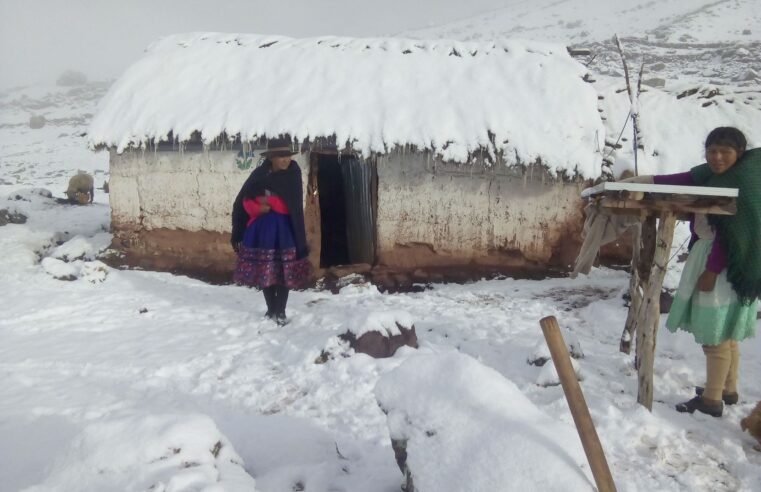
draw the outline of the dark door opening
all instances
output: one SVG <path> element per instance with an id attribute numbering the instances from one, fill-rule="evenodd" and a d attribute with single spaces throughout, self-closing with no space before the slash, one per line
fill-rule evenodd
<path id="1" fill-rule="evenodd" d="M 373 264 L 375 260 L 374 196 L 375 170 L 371 163 L 363 162 L 355 156 L 344 156 L 321 154 L 318 157 L 318 168 L 317 179 L 321 221 L 321 247 L 320 268 L 327 268 L 332 266 L 361 263 Z"/>

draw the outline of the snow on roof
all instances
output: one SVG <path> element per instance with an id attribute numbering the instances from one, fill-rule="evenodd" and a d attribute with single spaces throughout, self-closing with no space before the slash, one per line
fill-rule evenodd
<path id="1" fill-rule="evenodd" d="M 170 133 L 179 141 L 186 141 L 198 130 L 207 144 L 223 134 L 249 140 L 286 133 L 301 141 L 334 135 L 338 144 L 349 143 L 354 150 L 364 154 L 388 152 L 398 145 L 412 145 L 422 149 L 432 149 L 444 159 L 466 162 L 470 152 L 483 148 L 503 153 L 505 163 L 532 162 L 539 158 L 552 169 L 576 171 L 585 176 L 600 175 L 598 143 L 604 142 L 604 130 L 597 108 L 597 95 L 593 87 L 582 80 L 587 69 L 569 56 L 564 45 L 501 39 L 493 42 L 430 41 L 395 38 L 359 39 L 331 37 L 296 39 L 278 36 L 207 33 L 194 33 L 168 36 L 149 47 L 145 56 L 129 68 L 103 99 L 88 131 L 90 147 L 113 146 L 119 151 L 153 140 L 167 139 Z"/>

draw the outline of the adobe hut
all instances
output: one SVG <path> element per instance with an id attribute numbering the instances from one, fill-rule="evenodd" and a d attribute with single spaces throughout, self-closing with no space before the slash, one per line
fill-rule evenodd
<path id="1" fill-rule="evenodd" d="M 131 263 L 150 268 L 228 276 L 234 262 L 229 240 L 231 204 L 240 186 L 257 163 L 268 138 L 288 133 L 301 152 L 294 157 L 303 170 L 310 259 L 316 268 L 367 271 L 384 281 L 438 279 L 449 273 L 509 272 L 567 267 L 577 252 L 582 213 L 579 197 L 583 180 L 600 175 L 604 132 L 594 88 L 583 79 L 587 72 L 561 45 L 506 40 L 484 43 L 400 39 L 290 38 L 271 36 L 200 33 L 166 37 L 149 48 L 142 59 L 130 67 L 104 98 L 88 132 L 91 147 L 110 151 L 110 195 L 114 241 Z"/>

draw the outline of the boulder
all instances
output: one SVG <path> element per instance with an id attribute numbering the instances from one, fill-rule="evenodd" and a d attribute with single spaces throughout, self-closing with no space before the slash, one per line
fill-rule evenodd
<path id="1" fill-rule="evenodd" d="M 658 77 L 649 79 L 642 81 L 642 84 L 650 87 L 659 88 L 665 87 L 666 80 L 662 78 L 656 78 Z"/>
<path id="2" fill-rule="evenodd" d="M 29 120 L 29 127 L 32 129 L 40 129 L 44 127 L 46 123 L 46 118 L 42 115 L 32 115 Z"/>
<path id="3" fill-rule="evenodd" d="M 4 226 L 8 224 L 24 224 L 27 220 L 27 216 L 19 212 L 12 212 L 7 209 L 0 209 L 0 226 Z"/>
<path id="4" fill-rule="evenodd" d="M 414 348 L 418 347 L 416 332 L 412 318 L 408 313 L 401 311 L 387 311 L 383 312 L 371 312 L 362 319 L 355 319 L 352 327 L 338 338 L 348 342 L 351 348 L 358 353 L 363 353 L 375 358 L 387 358 L 393 356 L 400 347 L 407 346 Z"/>

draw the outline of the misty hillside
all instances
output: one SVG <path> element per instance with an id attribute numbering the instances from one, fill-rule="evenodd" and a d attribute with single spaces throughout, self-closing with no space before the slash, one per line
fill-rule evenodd
<path id="1" fill-rule="evenodd" d="M 412 37 L 481 40 L 505 37 L 560 42 L 573 47 L 591 49 L 594 59 L 581 59 L 596 73 L 617 76 L 623 73 L 620 58 L 611 39 L 616 34 L 622 39 L 627 56 L 638 65 L 644 55 L 646 79 L 657 77 L 666 79 L 666 88 L 674 81 L 695 83 L 728 84 L 758 90 L 761 71 L 761 9 L 757 0 L 668 0 L 662 1 L 644 0 L 622 1 L 591 0 L 583 3 L 566 0 L 539 0 L 523 2 L 439 27 L 403 33 Z"/>

